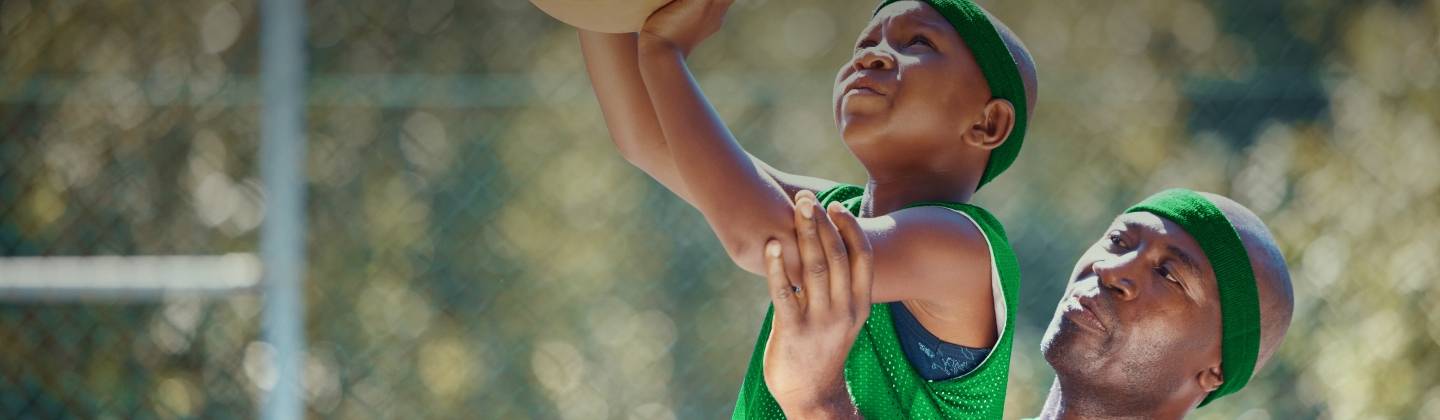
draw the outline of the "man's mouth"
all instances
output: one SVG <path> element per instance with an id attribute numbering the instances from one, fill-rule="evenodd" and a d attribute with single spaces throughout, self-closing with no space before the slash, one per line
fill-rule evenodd
<path id="1" fill-rule="evenodd" d="M 1067 300 L 1065 309 L 1063 316 L 1070 318 L 1072 321 L 1102 332 L 1109 332 L 1110 327 L 1106 321 L 1104 316 L 1096 310 L 1098 303 L 1098 296 L 1070 295 Z"/>

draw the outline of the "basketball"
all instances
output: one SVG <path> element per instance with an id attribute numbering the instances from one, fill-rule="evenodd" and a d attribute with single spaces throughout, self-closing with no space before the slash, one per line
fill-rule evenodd
<path id="1" fill-rule="evenodd" d="M 599 32 L 615 33 L 638 32 L 649 15 L 657 9 L 668 3 L 672 0 L 530 0 L 532 4 L 551 16 L 569 25 L 582 29 Z"/>

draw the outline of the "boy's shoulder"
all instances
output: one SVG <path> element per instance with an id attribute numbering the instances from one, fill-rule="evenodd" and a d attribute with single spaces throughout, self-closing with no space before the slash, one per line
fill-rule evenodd
<path id="1" fill-rule="evenodd" d="M 900 210 L 921 207 L 943 207 L 965 215 L 968 220 L 977 226 L 988 236 L 998 236 L 1008 247 L 1008 239 L 1002 223 L 990 211 L 976 204 L 946 201 L 924 201 L 909 204 Z M 853 213 L 857 213 L 860 202 L 859 198 L 863 196 L 865 189 L 861 186 L 852 184 L 840 183 L 816 194 L 821 205 L 828 205 L 829 202 L 838 201 L 845 205 Z"/>

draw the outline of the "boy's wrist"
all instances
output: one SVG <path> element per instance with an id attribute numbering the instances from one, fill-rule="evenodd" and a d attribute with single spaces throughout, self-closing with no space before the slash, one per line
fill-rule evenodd
<path id="1" fill-rule="evenodd" d="M 800 409 L 793 418 L 808 420 L 843 420 L 858 419 L 862 418 L 856 410 L 856 408 L 847 396 L 840 399 L 826 400 L 820 401 L 805 408 Z"/>
<path id="2" fill-rule="evenodd" d="M 683 58 L 688 55 L 681 46 L 670 40 L 655 34 L 643 31 L 638 33 L 638 37 L 637 44 L 639 53 L 643 56 L 660 56 L 669 57 L 678 54 Z"/>
<path id="3" fill-rule="evenodd" d="M 822 388 L 829 391 L 819 391 L 817 394 L 795 398 L 790 398 L 790 404 L 781 403 L 782 407 L 789 417 L 800 419 L 856 419 L 860 418 L 846 388 L 842 385 Z"/>
<path id="4" fill-rule="evenodd" d="M 577 28 L 575 28 L 581 39 L 608 40 L 622 40 L 631 39 L 633 40 L 637 33 L 633 32 L 627 33 L 614 33 L 600 32 Z"/>

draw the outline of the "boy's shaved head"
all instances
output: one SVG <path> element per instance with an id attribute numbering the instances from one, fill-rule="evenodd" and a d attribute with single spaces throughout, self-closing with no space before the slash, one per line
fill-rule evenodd
<path id="1" fill-rule="evenodd" d="M 1001 21 L 992 14 L 986 11 L 987 16 L 996 29 L 1014 60 L 1021 76 L 1026 98 L 1026 115 L 1033 114 L 1034 106 L 1038 98 L 1038 77 L 1036 71 L 1036 66 L 1030 53 L 1021 40 Z"/>
<path id="2" fill-rule="evenodd" d="M 888 177 L 916 178 L 917 172 L 928 172 L 947 185 L 935 187 L 947 191 L 963 191 L 950 199 L 961 201 L 1011 166 L 1019 152 L 1036 102 L 1038 85 L 1034 59 L 1012 30 L 969 0 L 883 0 L 855 43 L 852 58 L 839 68 L 832 96 L 837 127 L 846 143 L 869 172 L 889 172 Z"/>

